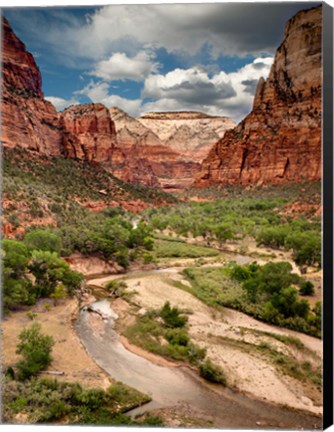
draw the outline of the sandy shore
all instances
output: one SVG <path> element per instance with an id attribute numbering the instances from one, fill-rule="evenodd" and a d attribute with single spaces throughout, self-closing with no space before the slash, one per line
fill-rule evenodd
<path id="1" fill-rule="evenodd" d="M 64 380 L 72 382 L 76 381 L 87 387 L 98 387 L 107 388 L 110 384 L 109 376 L 89 357 L 75 331 L 72 326 L 72 319 L 76 314 L 78 307 L 78 303 L 77 299 L 72 298 L 63 301 L 56 306 L 52 306 L 48 312 L 42 304 L 31 309 L 29 309 L 38 314 L 34 321 L 40 323 L 42 327 L 42 332 L 53 337 L 55 342 L 52 352 L 53 361 L 48 370 L 53 371 L 63 371 L 64 375 L 57 376 L 57 379 Z M 11 313 L 3 320 L 2 325 L 3 362 L 4 367 L 15 364 L 20 358 L 15 352 L 19 339 L 19 334 L 24 328 L 32 324 L 32 320 L 26 315 L 26 312 L 21 311 Z"/>

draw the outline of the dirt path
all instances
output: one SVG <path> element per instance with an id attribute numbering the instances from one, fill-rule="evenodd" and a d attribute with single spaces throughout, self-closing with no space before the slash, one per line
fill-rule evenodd
<path id="1" fill-rule="evenodd" d="M 167 301 L 181 309 L 193 312 L 189 316 L 189 334 L 196 343 L 207 349 L 208 356 L 216 363 L 222 366 L 226 372 L 229 384 L 241 391 L 254 396 L 258 399 L 309 411 L 318 414 L 322 414 L 321 399 L 321 394 L 315 385 L 307 385 L 294 378 L 284 374 L 274 366 L 272 360 L 265 355 L 261 355 L 255 347 L 262 343 L 267 343 L 277 350 L 294 357 L 300 362 L 306 361 L 315 366 L 320 366 L 321 362 L 322 346 L 321 340 L 299 333 L 265 324 L 237 311 L 225 309 L 222 317 L 216 310 L 210 308 L 190 294 L 170 285 L 170 279 L 186 282 L 178 272 L 178 268 L 171 268 L 165 271 L 146 272 L 130 274 L 125 277 L 129 290 L 137 292 L 132 300 L 141 307 L 139 313 L 143 313 L 147 310 L 153 308 L 159 308 Z M 279 335 L 288 335 L 298 338 L 307 349 L 303 351 L 261 333 L 270 332 Z M 104 278 L 99 281 L 104 282 L 109 278 Z M 95 280 L 93 284 L 98 284 L 99 280 Z"/>

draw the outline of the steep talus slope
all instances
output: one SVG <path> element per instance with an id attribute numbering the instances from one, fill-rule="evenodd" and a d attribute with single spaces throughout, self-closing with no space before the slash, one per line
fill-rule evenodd
<path id="1" fill-rule="evenodd" d="M 253 111 L 235 128 L 227 132 L 222 140 L 217 142 L 203 162 L 200 172 L 195 181 L 194 186 L 201 187 L 217 184 L 262 184 L 292 182 L 299 182 L 305 180 L 319 180 L 321 176 L 321 44 L 322 22 L 321 6 L 308 10 L 299 12 L 287 23 L 283 42 L 277 50 L 268 80 L 260 79 L 254 100 Z"/>
<path id="2" fill-rule="evenodd" d="M 24 44 L 19 40 L 12 30 L 7 20 L 3 18 L 2 23 L 2 102 L 1 106 L 2 126 L 1 140 L 5 147 L 14 147 L 18 146 L 50 155 L 60 155 L 62 151 L 61 142 L 61 131 L 58 124 L 57 112 L 51 103 L 45 100 L 41 86 L 41 75 L 33 57 L 26 49 Z"/>

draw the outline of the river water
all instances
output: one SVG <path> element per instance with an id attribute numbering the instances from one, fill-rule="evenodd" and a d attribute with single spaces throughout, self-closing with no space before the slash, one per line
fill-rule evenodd
<path id="1" fill-rule="evenodd" d="M 110 306 L 109 300 L 103 299 L 90 305 L 98 314 L 88 311 L 86 307 L 81 311 L 75 324 L 76 330 L 88 353 L 96 362 L 101 367 L 115 379 L 151 396 L 152 402 L 131 412 L 132 415 L 156 408 L 163 408 L 187 404 L 196 412 L 196 416 L 212 421 L 214 427 L 227 428 L 255 428 L 321 429 L 321 419 L 315 416 L 274 406 L 251 398 L 218 385 L 208 384 L 193 371 L 185 367 L 165 367 L 159 366 L 127 350 L 120 341 L 114 327 L 117 315 Z M 99 321 L 99 330 L 92 324 Z"/>

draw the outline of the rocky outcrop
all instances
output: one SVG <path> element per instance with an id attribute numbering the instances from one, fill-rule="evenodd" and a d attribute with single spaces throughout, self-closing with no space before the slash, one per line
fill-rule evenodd
<path id="1" fill-rule="evenodd" d="M 15 35 L 6 19 L 2 18 L 2 102 L 1 106 L 2 128 L 1 139 L 4 147 L 14 147 L 19 146 L 46 154 L 59 156 L 62 152 L 61 141 L 61 132 L 56 111 L 52 104 L 44 99 L 41 84 L 41 75 L 33 57 L 26 49 L 24 44 Z"/>
<path id="2" fill-rule="evenodd" d="M 166 190 L 175 191 L 186 188 L 192 183 L 200 167 L 200 162 L 208 152 L 208 150 L 217 139 L 224 134 L 226 129 L 234 125 L 233 121 L 224 117 L 211 117 L 201 113 L 194 112 L 150 113 L 140 118 L 133 118 L 118 108 L 114 107 L 109 110 L 116 127 L 118 145 L 127 156 L 128 160 L 133 162 L 137 160 L 141 165 L 141 171 L 137 170 L 137 175 L 142 174 L 148 166 L 157 180 L 160 187 Z M 127 177 L 128 171 L 125 167 L 116 174 L 124 180 L 129 181 Z"/>
<path id="3" fill-rule="evenodd" d="M 63 141 L 64 153 L 66 157 L 73 158 L 110 165 L 116 164 L 120 164 L 124 162 L 124 155 L 119 150 L 116 145 L 116 133 L 113 121 L 111 120 L 108 109 L 103 104 L 92 104 L 75 105 L 68 108 L 59 114 L 60 118 L 60 124 L 63 129 Z"/>
<path id="4" fill-rule="evenodd" d="M 321 177 L 321 79 L 322 75 L 321 58 L 322 6 L 297 13 L 286 25 L 284 39 L 277 51 L 268 79 L 259 81 L 251 113 L 235 128 L 227 132 L 224 137 L 216 143 L 202 164 L 201 170 L 195 181 L 194 186 L 201 187 L 217 184 L 264 184 L 290 182 L 300 182 L 304 180 L 318 181 Z"/>

